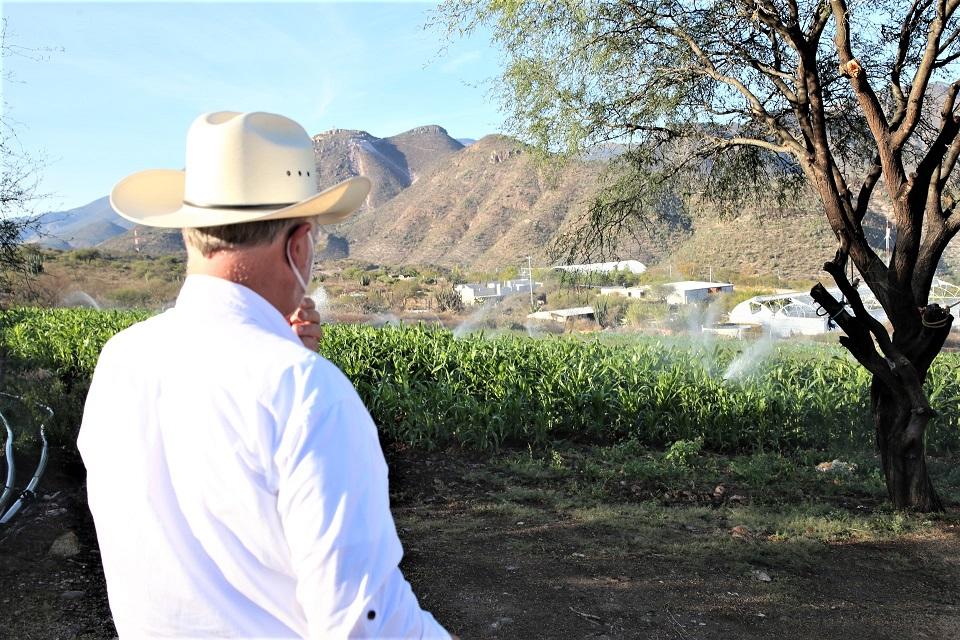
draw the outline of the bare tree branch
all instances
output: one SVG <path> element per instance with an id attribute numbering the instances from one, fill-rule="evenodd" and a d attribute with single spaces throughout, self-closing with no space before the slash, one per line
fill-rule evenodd
<path id="1" fill-rule="evenodd" d="M 862 221 L 867 212 L 874 189 L 879 180 L 882 175 L 882 167 L 879 156 L 875 156 L 869 170 L 865 176 L 857 197 L 857 201 L 854 210 L 857 221 Z"/>
<path id="2" fill-rule="evenodd" d="M 943 0 L 938 0 L 937 15 L 930 24 L 927 39 L 927 44 L 921 61 L 915 73 L 907 100 L 906 115 L 891 140 L 891 146 L 898 150 L 903 146 L 916 127 L 920 118 L 923 102 L 940 48 L 940 37 L 949 19 L 955 10 L 957 5 L 955 0 L 948 3 Z"/>
<path id="3" fill-rule="evenodd" d="M 898 46 L 896 56 L 891 68 L 890 83 L 896 112 L 905 114 L 907 101 L 901 83 L 901 76 L 913 34 L 923 11 L 931 4 L 932 0 L 913 0 L 902 22 L 898 40 Z"/>
<path id="4" fill-rule="evenodd" d="M 848 9 L 844 0 L 831 0 L 834 17 L 837 23 L 835 41 L 836 49 L 839 55 L 843 72 L 850 80 L 852 87 L 877 144 L 883 171 L 892 192 L 899 191 L 905 181 L 904 171 L 901 160 L 890 143 L 890 128 L 881 105 L 866 76 L 852 52 L 850 41 L 850 26 L 848 20 Z"/>

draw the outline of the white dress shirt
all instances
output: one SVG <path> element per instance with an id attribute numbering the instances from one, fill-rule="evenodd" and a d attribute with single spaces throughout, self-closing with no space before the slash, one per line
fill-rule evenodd
<path id="1" fill-rule="evenodd" d="M 217 277 L 189 275 L 174 308 L 115 335 L 102 351 L 87 399 L 78 445 L 87 470 L 89 505 L 95 521 L 114 621 L 121 638 L 180 637 L 449 638 L 449 634 L 420 606 L 398 568 L 402 550 L 389 507 L 387 471 L 375 426 L 352 385 L 334 365 L 304 347 L 280 312 L 252 290 Z"/>

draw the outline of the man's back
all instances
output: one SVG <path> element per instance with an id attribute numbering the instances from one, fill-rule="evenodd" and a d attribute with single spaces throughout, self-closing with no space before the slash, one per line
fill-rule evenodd
<path id="1" fill-rule="evenodd" d="M 189 276 L 175 309 L 119 333 L 105 348 L 93 380 L 78 444 L 87 467 L 90 505 L 95 518 L 115 621 L 120 635 L 277 637 L 418 636 L 447 637 L 429 614 L 422 612 L 397 567 L 402 551 L 389 510 L 386 470 L 374 425 L 349 382 L 333 365 L 304 348 L 275 308 L 248 289 L 215 277 Z"/>

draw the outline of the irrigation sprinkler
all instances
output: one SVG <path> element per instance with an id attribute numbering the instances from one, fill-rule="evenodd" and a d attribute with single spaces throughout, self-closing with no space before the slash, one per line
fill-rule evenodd
<path id="1" fill-rule="evenodd" d="M 13 433 L 5 416 L 0 411 L 0 417 L 8 432 L 7 450 L 8 468 L 8 478 L 3 495 L 0 499 L 0 525 L 8 523 L 21 509 L 35 497 L 35 491 L 48 463 L 48 441 L 45 434 L 45 423 L 41 423 L 39 429 L 42 442 L 41 456 L 35 471 L 30 481 L 15 502 L 4 512 L 8 500 L 13 491 L 14 475 L 13 444 Z M 35 401 L 36 405 L 48 412 L 48 419 L 53 417 L 54 413 L 50 407 Z M 26 403 L 22 397 L 0 391 L 0 395 Z"/>

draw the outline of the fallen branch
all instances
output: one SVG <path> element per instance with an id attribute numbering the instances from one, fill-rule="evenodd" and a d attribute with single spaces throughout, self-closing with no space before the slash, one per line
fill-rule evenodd
<path id="1" fill-rule="evenodd" d="M 601 618 L 592 614 L 584 612 L 578 611 L 571 606 L 569 610 L 590 622 L 599 626 L 603 626 L 603 622 Z"/>
<path id="2" fill-rule="evenodd" d="M 666 609 L 667 612 L 672 622 L 676 625 L 678 634 L 682 640 L 686 640 L 688 637 L 683 630 L 683 626 L 670 610 Z"/>

